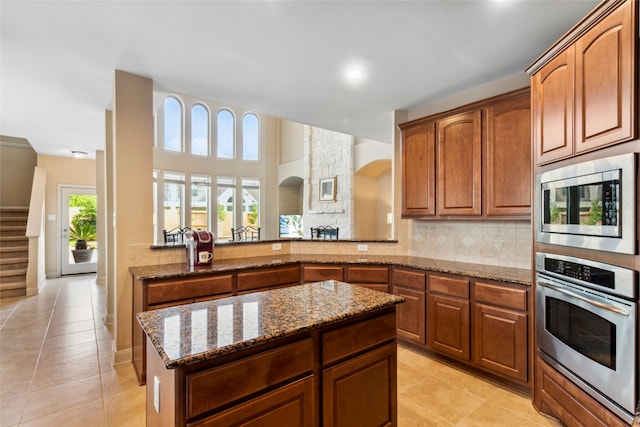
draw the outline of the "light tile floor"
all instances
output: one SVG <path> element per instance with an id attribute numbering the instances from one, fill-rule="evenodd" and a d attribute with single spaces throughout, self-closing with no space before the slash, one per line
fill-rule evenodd
<path id="1" fill-rule="evenodd" d="M 111 353 L 112 335 L 103 322 L 105 302 L 104 286 L 95 284 L 95 275 L 80 275 L 48 280 L 38 296 L 0 299 L 0 426 L 25 426 L 54 427 L 145 426 L 145 387 L 138 386 L 131 363 L 113 366 Z M 531 407 L 530 399 L 466 373 L 456 368 L 400 346 L 398 354 L 398 423 L 400 427 L 435 426 L 559 426 L 554 422 L 541 416 Z"/>

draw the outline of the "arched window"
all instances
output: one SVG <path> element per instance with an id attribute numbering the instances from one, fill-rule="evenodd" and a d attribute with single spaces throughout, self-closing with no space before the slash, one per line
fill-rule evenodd
<path id="1" fill-rule="evenodd" d="M 234 159 L 234 145 L 235 135 L 234 128 L 235 126 L 233 114 L 229 110 L 223 109 L 218 112 L 217 117 L 217 158 L 223 158 Z"/>
<path id="2" fill-rule="evenodd" d="M 209 154 L 210 126 L 209 123 L 209 111 L 203 104 L 194 104 L 191 109 L 191 154 L 195 155 L 208 156 Z"/>
<path id="3" fill-rule="evenodd" d="M 257 115 L 253 113 L 246 113 L 243 118 L 243 160 L 259 160 L 259 121 Z"/>
<path id="4" fill-rule="evenodd" d="M 170 96 L 164 100 L 164 144 L 163 146 L 165 150 L 179 152 L 183 151 L 183 109 L 182 104 L 177 98 Z"/>

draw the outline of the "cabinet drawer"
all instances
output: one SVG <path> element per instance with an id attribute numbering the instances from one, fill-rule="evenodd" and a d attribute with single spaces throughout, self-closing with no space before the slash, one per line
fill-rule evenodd
<path id="1" fill-rule="evenodd" d="M 389 271 L 388 267 L 348 267 L 346 274 L 346 281 L 350 283 L 384 283 L 388 284 L 389 280 Z"/>
<path id="2" fill-rule="evenodd" d="M 447 277 L 431 275 L 429 279 L 429 289 L 431 293 L 438 293 L 468 299 L 469 297 L 469 281 L 464 279 L 459 279 Z"/>
<path id="3" fill-rule="evenodd" d="M 302 267 L 303 282 L 312 282 L 328 280 L 337 280 L 342 281 L 344 276 L 342 266 L 314 266 L 308 265 Z"/>
<path id="4" fill-rule="evenodd" d="M 147 303 L 148 305 L 165 303 L 164 302 L 198 298 L 210 295 L 229 293 L 233 292 L 233 276 L 229 274 L 227 275 L 205 277 L 180 281 L 175 281 L 149 284 L 147 290 Z"/>
<path id="5" fill-rule="evenodd" d="M 237 290 L 239 291 L 264 288 L 273 287 L 290 284 L 299 284 L 299 267 L 297 266 L 283 267 L 276 268 L 254 271 L 243 272 L 237 274 Z"/>
<path id="6" fill-rule="evenodd" d="M 396 331 L 396 314 L 393 312 L 376 318 L 361 322 L 328 332 L 322 335 L 322 361 L 323 365 L 328 364 L 373 347 L 386 341 L 395 339 Z"/>
<path id="7" fill-rule="evenodd" d="M 393 286 L 401 286 L 415 289 L 420 290 L 425 290 L 426 284 L 426 275 L 423 273 L 399 269 L 393 269 Z"/>
<path id="8" fill-rule="evenodd" d="M 476 302 L 505 307 L 523 311 L 527 311 L 527 291 L 524 289 L 519 289 L 509 288 L 498 285 L 479 282 L 475 282 L 475 294 Z"/>
<path id="9" fill-rule="evenodd" d="M 187 424 L 188 427 L 249 426 L 262 421 L 266 425 L 288 426 L 293 427 L 312 427 L 316 425 L 314 413 L 315 389 L 314 377 L 310 376 L 256 397 L 241 404 L 197 422 Z"/>
<path id="10" fill-rule="evenodd" d="M 186 376 L 186 390 L 187 418 L 191 418 L 229 403 L 301 375 L 312 371 L 314 355 L 312 337 L 303 340 L 207 370 Z"/>

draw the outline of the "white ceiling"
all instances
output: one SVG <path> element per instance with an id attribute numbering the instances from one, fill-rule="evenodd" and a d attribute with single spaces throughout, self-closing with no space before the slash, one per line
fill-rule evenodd
<path id="1" fill-rule="evenodd" d="M 65 156 L 72 150 L 96 151 L 104 148 L 104 111 L 111 107 L 114 69 L 118 69 L 152 78 L 156 90 L 190 95 L 274 116 L 390 143 L 393 131 L 392 111 L 416 106 L 522 71 L 599 2 L 594 0 L 428 1 L 89 1 L 0 1 L 0 135 L 27 138 L 38 153 Z M 363 68 L 364 76 L 357 84 L 346 82 L 342 73 L 353 63 Z"/>

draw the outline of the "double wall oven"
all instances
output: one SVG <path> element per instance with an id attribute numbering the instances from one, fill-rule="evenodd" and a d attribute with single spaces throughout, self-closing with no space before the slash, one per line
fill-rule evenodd
<path id="1" fill-rule="evenodd" d="M 638 310 L 638 273 L 634 270 L 585 258 L 564 255 L 551 251 L 536 253 L 536 339 L 539 356 L 611 411 L 627 422 L 631 422 L 639 399 Z M 632 153 L 594 161 L 572 165 L 546 172 L 537 176 L 536 207 L 536 237 L 539 242 L 562 246 L 621 254 L 638 255 L 636 222 L 637 206 L 636 194 L 637 178 L 637 155 Z M 568 253 L 588 254 L 594 252 L 569 250 Z M 617 259 L 608 254 L 607 260 Z"/>

